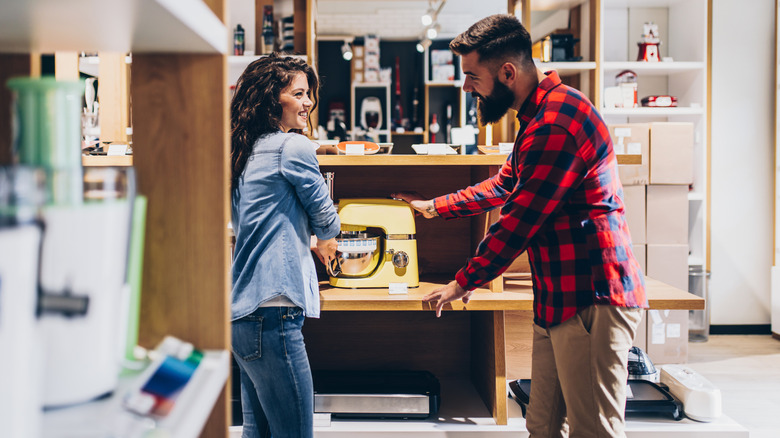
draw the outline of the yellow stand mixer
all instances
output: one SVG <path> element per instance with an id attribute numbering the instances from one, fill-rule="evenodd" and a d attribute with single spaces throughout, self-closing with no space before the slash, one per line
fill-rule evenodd
<path id="1" fill-rule="evenodd" d="M 388 288 L 391 283 L 406 283 L 407 287 L 418 287 L 419 283 L 416 233 L 413 210 L 405 201 L 375 198 L 340 199 L 338 211 L 341 222 L 342 234 L 337 238 L 340 254 L 329 268 L 330 278 L 330 285 L 342 288 Z M 385 235 L 372 234 L 368 228 L 380 228 Z"/>

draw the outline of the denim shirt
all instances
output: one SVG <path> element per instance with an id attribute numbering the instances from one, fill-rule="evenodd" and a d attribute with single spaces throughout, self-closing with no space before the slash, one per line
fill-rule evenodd
<path id="1" fill-rule="evenodd" d="M 250 314 L 264 302 L 282 295 L 304 310 L 306 316 L 318 317 L 320 312 L 319 291 L 314 262 L 310 250 L 310 236 L 314 234 L 321 239 L 329 239 L 337 236 L 340 231 L 340 221 L 319 168 L 312 142 L 301 134 L 276 132 L 262 136 L 256 142 L 232 196 L 232 224 L 236 237 L 232 270 L 231 319 L 236 320 Z"/>

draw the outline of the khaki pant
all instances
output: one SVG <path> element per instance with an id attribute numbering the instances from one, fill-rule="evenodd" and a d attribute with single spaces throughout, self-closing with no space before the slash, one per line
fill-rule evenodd
<path id="1" fill-rule="evenodd" d="M 526 424 L 531 438 L 566 437 L 625 437 L 624 431 L 628 353 L 633 341 L 642 313 L 642 309 L 617 307 L 605 305 L 595 305 L 581 310 L 574 316 L 561 324 L 548 329 L 534 325 L 532 364 L 532 384 Z"/>

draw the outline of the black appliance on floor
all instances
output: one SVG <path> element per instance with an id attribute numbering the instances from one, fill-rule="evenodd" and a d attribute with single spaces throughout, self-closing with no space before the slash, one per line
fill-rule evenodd
<path id="1" fill-rule="evenodd" d="M 626 417 L 634 415 L 653 416 L 666 416 L 678 421 L 683 418 L 682 404 L 670 394 L 667 388 L 646 380 L 629 380 L 627 388 Z M 509 383 L 510 390 L 509 395 L 520 405 L 524 418 L 530 397 L 531 379 L 518 379 Z"/>

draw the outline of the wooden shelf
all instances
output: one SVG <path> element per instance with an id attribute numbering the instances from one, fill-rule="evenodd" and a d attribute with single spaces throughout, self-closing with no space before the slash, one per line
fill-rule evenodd
<path id="1" fill-rule="evenodd" d="M 418 166 L 444 165 L 465 166 L 503 165 L 506 161 L 507 155 L 398 155 L 372 155 L 358 156 L 336 155 L 318 155 L 317 157 L 321 166 Z"/>
<path id="2" fill-rule="evenodd" d="M 705 302 L 702 298 L 649 277 L 645 277 L 646 291 L 649 303 L 650 309 L 675 309 L 698 310 L 704 309 Z M 532 286 L 530 274 L 526 274 L 513 278 L 508 275 L 504 279 L 505 284 L 504 289 L 504 294 L 508 293 L 521 294 L 525 293 L 532 295 Z"/>
<path id="3" fill-rule="evenodd" d="M 191 53 L 227 53 L 228 35 L 224 25 L 202 0 L 146 0 L 116 1 L 84 0 L 75 5 L 71 2 L 54 2 L 46 0 L 30 0 L 17 2 L 3 2 L 3 12 L 0 16 L 0 45 L 6 53 L 18 53 L 68 51 L 140 53 L 184 52 Z"/>
<path id="4" fill-rule="evenodd" d="M 435 305 L 421 301 L 423 296 L 446 284 L 453 279 L 442 277 L 441 278 L 421 280 L 419 288 L 409 288 L 406 295 L 390 295 L 387 288 L 375 289 L 344 289 L 332 287 L 326 282 L 320 284 L 320 295 L 323 311 L 341 310 L 368 311 L 430 311 L 435 310 Z M 492 310 L 532 310 L 533 297 L 529 282 L 528 286 L 519 286 L 516 291 L 499 293 L 491 292 L 487 289 L 476 289 L 467 305 L 458 300 L 444 306 L 445 310 L 475 311 Z"/>
<path id="5" fill-rule="evenodd" d="M 423 296 L 448 283 L 452 279 L 446 278 L 421 280 L 419 288 L 410 288 L 407 295 L 390 295 L 387 288 L 367 289 L 344 289 L 332 287 L 325 282 L 320 283 L 320 297 L 323 311 L 434 311 L 436 306 L 421 301 Z M 530 275 L 508 276 L 504 278 L 504 292 L 491 292 L 487 289 L 477 289 L 467 305 L 458 300 L 446 305 L 444 310 L 472 311 L 495 310 L 533 310 L 533 298 L 532 283 Z M 704 299 L 654 279 L 645 277 L 649 306 L 653 309 L 678 309 L 699 310 L 704 309 Z"/>
<path id="6" fill-rule="evenodd" d="M 131 155 L 118 156 L 94 155 L 82 155 L 82 165 L 88 167 L 124 166 L 133 166 L 133 156 Z"/>

